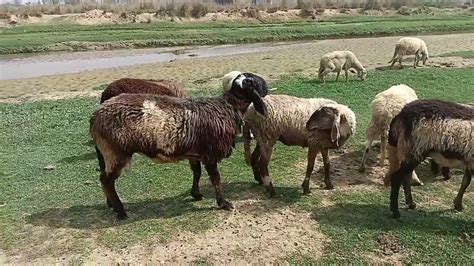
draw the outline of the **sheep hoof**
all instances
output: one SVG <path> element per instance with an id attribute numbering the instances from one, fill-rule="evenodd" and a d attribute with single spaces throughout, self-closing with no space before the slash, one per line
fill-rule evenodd
<path id="1" fill-rule="evenodd" d="M 408 203 L 408 209 L 411 209 L 412 210 L 416 208 L 416 203 L 412 202 L 413 203 Z"/>
<path id="2" fill-rule="evenodd" d="M 219 205 L 219 206 L 221 209 L 229 211 L 233 209 L 234 208 L 232 204 L 233 203 L 228 202 L 227 200 L 223 200 Z"/>
<path id="3" fill-rule="evenodd" d="M 364 173 L 366 169 L 364 169 L 366 168 L 362 166 L 357 170 L 361 173 Z"/>
<path id="4" fill-rule="evenodd" d="M 124 212 L 122 213 L 118 213 L 117 215 L 117 219 L 120 220 L 126 220 L 128 217 L 126 213 Z"/>
<path id="5" fill-rule="evenodd" d="M 324 189 L 329 190 L 333 190 L 334 188 L 334 187 L 331 183 L 327 183 L 329 184 L 326 184 Z"/>
<path id="6" fill-rule="evenodd" d="M 268 186 L 267 187 L 267 191 L 269 192 L 270 198 L 273 198 L 276 194 L 275 190 L 272 185 Z"/>
<path id="7" fill-rule="evenodd" d="M 445 176 L 444 177 L 444 181 L 447 181 L 451 179 L 451 175 L 450 174 Z"/>
<path id="8" fill-rule="evenodd" d="M 262 185 L 263 183 L 263 181 L 261 177 L 254 177 L 255 181 L 257 181 L 259 185 Z"/>
<path id="9" fill-rule="evenodd" d="M 459 202 L 455 201 L 454 204 L 454 209 L 459 212 L 462 212 L 463 211 L 463 207 L 461 202 Z"/>
<path id="10" fill-rule="evenodd" d="M 398 210 L 396 211 L 392 211 L 392 218 L 395 219 L 399 219 L 400 217 L 401 216 L 399 211 Z"/>
<path id="11" fill-rule="evenodd" d="M 191 196 L 193 197 L 194 201 L 199 201 L 203 199 L 203 195 L 201 193 L 197 192 L 191 192 Z"/>

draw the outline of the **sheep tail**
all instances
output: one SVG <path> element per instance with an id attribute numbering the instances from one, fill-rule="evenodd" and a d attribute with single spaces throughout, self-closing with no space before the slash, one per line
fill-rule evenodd
<path id="1" fill-rule="evenodd" d="M 244 124 L 243 126 L 242 133 L 244 140 L 244 152 L 245 160 L 246 164 L 250 166 L 251 164 L 251 140 L 252 140 L 250 132 L 250 128 L 246 125 Z"/>
<path id="2" fill-rule="evenodd" d="M 102 154 L 96 145 L 95 148 L 97 156 L 99 162 L 99 166 L 100 170 L 102 173 L 105 172 L 105 163 L 104 158 Z"/>
<path id="3" fill-rule="evenodd" d="M 387 63 L 392 63 L 394 61 L 398 54 L 398 49 L 397 48 L 395 49 L 392 59 Z"/>

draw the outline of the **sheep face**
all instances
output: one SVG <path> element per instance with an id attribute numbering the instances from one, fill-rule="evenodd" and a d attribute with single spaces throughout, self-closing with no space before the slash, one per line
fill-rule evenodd
<path id="1" fill-rule="evenodd" d="M 267 115 L 267 109 L 262 99 L 264 97 L 268 94 L 268 85 L 264 79 L 254 74 L 250 73 L 242 73 L 235 78 L 232 83 L 231 92 L 235 93 L 238 97 L 243 98 L 253 103 L 256 111 L 265 116 Z"/>
<path id="2" fill-rule="evenodd" d="M 358 72 L 358 76 L 361 80 L 365 80 L 365 79 L 367 76 L 367 71 L 368 70 L 364 69 L 363 70 Z"/>

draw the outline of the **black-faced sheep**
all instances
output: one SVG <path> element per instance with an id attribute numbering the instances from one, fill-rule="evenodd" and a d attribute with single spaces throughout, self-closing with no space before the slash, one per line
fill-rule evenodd
<path id="1" fill-rule="evenodd" d="M 230 156 L 235 144 L 235 137 L 240 129 L 243 114 L 251 103 L 259 113 L 266 115 L 267 111 L 262 99 L 268 93 L 267 83 L 260 77 L 250 73 L 243 73 L 234 79 L 232 88 L 219 97 L 211 98 L 177 98 L 147 94 L 123 94 L 115 97 L 103 103 L 92 115 L 90 122 L 90 133 L 103 159 L 100 178 L 107 200 L 107 204 L 112 207 L 117 214 L 118 219 L 125 219 L 127 215 L 115 189 L 115 181 L 120 175 L 123 168 L 129 164 L 134 153 L 141 153 L 157 162 L 175 162 L 185 159 L 202 162 L 215 189 L 218 206 L 224 209 L 232 209 L 232 204 L 224 199 L 217 164 L 224 158 Z M 194 178 L 192 192 L 192 196 L 201 195 L 199 190 L 200 164 L 192 168 Z"/>
<path id="2" fill-rule="evenodd" d="M 416 100 L 406 105 L 396 117 L 392 120 L 389 132 L 388 147 L 390 168 L 387 176 L 390 180 L 391 187 L 390 206 L 394 218 L 400 217 L 398 205 L 399 188 L 403 184 L 406 202 L 410 209 L 414 209 L 416 205 L 412 197 L 409 176 L 424 159 L 429 156 L 442 166 L 464 169 L 464 175 L 460 189 L 454 201 L 454 208 L 461 212 L 463 195 L 471 180 L 472 173 L 474 169 L 474 107 L 441 100 Z"/>
<path id="3" fill-rule="evenodd" d="M 392 58 L 388 63 L 391 63 L 390 68 L 392 68 L 394 64 L 398 61 L 401 69 L 403 68 L 402 63 L 402 59 L 404 55 L 415 55 L 414 62 L 414 68 L 416 68 L 420 60 L 421 60 L 424 66 L 429 58 L 428 50 L 424 41 L 418 38 L 410 37 L 403 37 L 397 41 L 395 48 L 394 54 Z"/>
<path id="4" fill-rule="evenodd" d="M 159 79 L 161 80 L 147 79 L 121 78 L 109 84 L 106 89 L 102 93 L 100 103 L 102 103 L 111 98 L 124 93 L 143 94 L 152 94 L 165 96 L 178 97 L 180 98 L 188 96 L 182 85 L 174 81 Z"/>
<path id="5" fill-rule="evenodd" d="M 336 82 L 340 74 L 341 70 L 345 70 L 345 77 L 346 83 L 348 80 L 348 71 L 354 69 L 361 80 L 364 80 L 367 74 L 367 72 L 363 65 L 361 64 L 353 52 L 349 51 L 334 51 L 323 55 L 320 61 L 320 65 L 318 77 L 321 82 L 325 82 L 324 77 L 332 72 L 337 72 Z"/>

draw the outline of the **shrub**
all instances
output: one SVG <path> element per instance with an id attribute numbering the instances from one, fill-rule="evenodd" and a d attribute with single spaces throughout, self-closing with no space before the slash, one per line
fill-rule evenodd
<path id="1" fill-rule="evenodd" d="M 200 3 L 194 3 L 190 12 L 191 16 L 195 18 L 199 18 L 205 16 L 209 11 L 207 5 Z"/>
<path id="2" fill-rule="evenodd" d="M 367 0 L 363 8 L 363 10 L 382 10 L 382 7 L 379 1 L 377 0 Z"/>
<path id="3" fill-rule="evenodd" d="M 411 15 L 411 10 L 410 8 L 406 6 L 402 6 L 402 8 L 401 6 L 397 12 L 398 14 L 406 16 Z"/>

